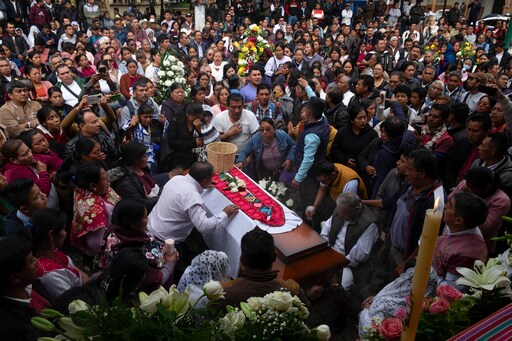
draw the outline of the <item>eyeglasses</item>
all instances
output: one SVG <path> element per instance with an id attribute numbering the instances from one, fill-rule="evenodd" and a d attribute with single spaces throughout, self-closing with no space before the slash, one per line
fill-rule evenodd
<path id="1" fill-rule="evenodd" d="M 105 59 L 102 61 L 109 62 L 113 62 L 113 59 Z"/>

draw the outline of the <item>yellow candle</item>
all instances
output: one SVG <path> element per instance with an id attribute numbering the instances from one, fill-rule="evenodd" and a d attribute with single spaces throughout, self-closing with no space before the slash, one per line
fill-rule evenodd
<path id="1" fill-rule="evenodd" d="M 411 310 L 408 323 L 405 327 L 401 339 L 403 341 L 414 341 L 419 321 L 422 311 L 422 306 L 430 273 L 432 259 L 436 241 L 441 223 L 442 217 L 442 212 L 437 210 L 439 199 L 438 197 L 435 202 L 434 209 L 427 209 L 425 217 L 415 269 L 413 279 L 412 288 L 410 296 Z"/>

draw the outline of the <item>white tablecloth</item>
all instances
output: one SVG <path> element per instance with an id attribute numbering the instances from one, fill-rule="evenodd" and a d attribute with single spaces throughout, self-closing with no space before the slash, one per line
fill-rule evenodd
<path id="1" fill-rule="evenodd" d="M 274 200 L 283 208 L 285 215 L 285 224 L 280 227 L 274 227 L 252 219 L 241 211 L 230 219 L 228 226 L 224 229 L 219 229 L 207 235 L 203 236 L 209 248 L 211 249 L 225 252 L 229 258 L 231 267 L 231 277 L 237 278 L 240 266 L 240 253 L 241 255 L 240 245 L 243 235 L 257 226 L 262 229 L 267 231 L 272 234 L 283 233 L 291 231 L 302 223 L 302 219 L 289 209 L 277 200 Z M 228 205 L 233 203 L 219 191 L 215 187 L 204 191 L 202 196 L 209 215 L 213 215 L 219 213 Z"/>

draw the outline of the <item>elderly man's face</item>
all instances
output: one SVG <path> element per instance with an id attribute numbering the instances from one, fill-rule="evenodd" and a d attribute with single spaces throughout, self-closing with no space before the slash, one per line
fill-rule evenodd
<path id="1" fill-rule="evenodd" d="M 336 208 L 336 211 L 342 220 L 347 221 L 351 221 L 356 219 L 361 211 L 359 208 L 354 208 L 339 206 L 339 204 Z"/>

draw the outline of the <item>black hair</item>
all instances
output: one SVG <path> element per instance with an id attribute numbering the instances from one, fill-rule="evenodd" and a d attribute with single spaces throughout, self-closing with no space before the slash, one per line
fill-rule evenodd
<path id="1" fill-rule="evenodd" d="M 13 208 L 19 209 L 20 207 L 29 205 L 30 199 L 30 194 L 34 185 L 34 180 L 27 178 L 20 178 L 14 180 L 10 182 L 4 187 L 2 191 L 2 195 L 15 207 Z"/>
<path id="2" fill-rule="evenodd" d="M 45 241 L 48 237 L 48 233 L 52 231 L 56 235 L 66 228 L 66 215 L 58 210 L 51 208 L 41 208 L 34 213 L 31 218 L 31 222 L 33 226 L 32 230 L 33 244 L 34 242 L 33 248 L 35 255 L 39 251 L 41 247 L 45 246 L 46 242 Z"/>
<path id="3" fill-rule="evenodd" d="M 130 142 L 122 147 L 121 156 L 124 163 L 128 166 L 132 166 L 136 164 L 138 160 L 146 154 L 147 149 L 145 145 L 139 142 Z"/>
<path id="4" fill-rule="evenodd" d="M 350 106 L 348 111 L 349 113 L 349 120 L 350 122 L 354 121 L 360 112 L 365 112 L 366 114 L 366 110 L 361 106 L 357 105 L 352 105 L 354 106 Z"/>
<path id="5" fill-rule="evenodd" d="M 62 90 L 59 88 L 54 86 L 54 87 L 49 88 L 47 94 L 48 92 L 48 97 L 50 97 L 54 94 L 52 93 L 58 92 L 62 94 Z"/>
<path id="6" fill-rule="evenodd" d="M 132 88 L 134 91 L 138 88 L 136 87 L 146 87 L 149 80 L 145 77 L 142 77 L 138 79 L 132 84 Z"/>
<path id="7" fill-rule="evenodd" d="M 241 82 L 239 77 L 236 74 L 229 77 L 228 78 L 228 84 L 231 90 L 232 89 L 238 89 L 240 86 L 240 82 Z"/>
<path id="8" fill-rule="evenodd" d="M 198 183 L 202 183 L 203 181 L 208 179 L 212 177 L 214 173 L 214 170 L 213 165 L 206 161 L 196 161 L 190 168 L 189 173 L 191 177 L 195 179 Z"/>
<path id="9" fill-rule="evenodd" d="M 3 269 L 0 272 L 0 289 L 4 289 L 9 284 L 9 280 L 12 275 L 23 270 L 27 265 L 26 259 L 32 248 L 32 243 L 28 239 L 15 235 L 11 235 L 0 240 L 0 269 Z"/>
<path id="10" fill-rule="evenodd" d="M 188 104 L 186 110 L 186 115 L 192 116 L 201 115 L 202 115 L 203 111 L 203 107 L 201 103 L 195 101 L 193 102 Z"/>
<path id="11" fill-rule="evenodd" d="M 405 130 L 405 126 L 400 118 L 395 116 L 390 116 L 383 121 L 381 127 L 386 133 L 388 137 L 392 138 L 402 136 Z"/>
<path id="12" fill-rule="evenodd" d="M 326 160 L 325 160 L 318 164 L 316 171 L 316 176 L 327 176 L 333 174 L 336 170 L 336 168 L 334 164 Z"/>
<path id="13" fill-rule="evenodd" d="M 195 97 L 200 91 L 204 91 L 206 94 L 206 88 L 198 84 L 192 86 L 190 93 L 190 97 L 192 98 L 196 98 Z"/>
<path id="14" fill-rule="evenodd" d="M 111 261 L 108 268 L 102 274 L 98 279 L 99 284 L 105 291 L 106 298 L 108 302 L 112 302 L 117 297 L 128 298 L 136 289 L 140 284 L 146 274 L 148 267 L 148 262 L 140 247 L 126 247 L 120 249 L 114 256 Z"/>
<path id="15" fill-rule="evenodd" d="M 481 127 L 483 131 L 489 131 L 492 127 L 492 122 L 490 118 L 491 117 L 487 115 L 477 114 L 473 114 L 468 117 L 468 123 L 471 122 L 477 122 L 481 123 Z M 455 109 L 452 110 L 455 116 L 455 112 L 456 113 Z M 467 109 L 469 112 L 469 107 Z"/>
<path id="16" fill-rule="evenodd" d="M 86 190 L 90 190 L 91 184 L 95 184 L 100 181 L 100 177 L 101 169 L 105 169 L 101 162 L 94 161 L 90 161 L 82 164 L 78 167 L 76 175 L 76 186 Z"/>
<path id="17" fill-rule="evenodd" d="M 7 161 L 11 161 L 11 159 L 16 159 L 18 156 L 18 151 L 24 142 L 20 139 L 8 139 L 4 144 L 1 149 L 1 153 L 3 156 Z"/>
<path id="18" fill-rule="evenodd" d="M 19 88 L 26 89 L 27 87 L 26 83 L 25 83 L 21 80 L 14 80 L 6 84 L 6 92 L 10 94 L 12 94 L 14 90 L 15 89 Z"/>
<path id="19" fill-rule="evenodd" d="M 248 232 L 242 237 L 241 244 L 241 256 L 248 268 L 258 270 L 266 270 L 270 268 L 275 260 L 276 256 L 273 237 L 268 232 L 264 231 L 257 227 Z"/>
<path id="20" fill-rule="evenodd" d="M 410 87 L 406 85 L 402 84 L 398 84 L 400 85 L 396 86 L 394 93 L 395 95 L 399 93 L 403 93 L 404 94 L 410 99 L 412 92 Z"/>
<path id="21" fill-rule="evenodd" d="M 318 97 L 312 97 L 307 101 L 306 105 L 307 109 L 311 112 L 314 119 L 319 120 L 322 116 L 325 110 L 326 105 L 325 101 Z"/>
<path id="22" fill-rule="evenodd" d="M 126 229 L 133 229 L 134 225 L 140 222 L 144 216 L 146 209 L 145 204 L 142 200 L 122 199 L 115 206 L 112 215 L 112 224 L 119 226 Z"/>
<path id="23" fill-rule="evenodd" d="M 260 124 L 264 122 L 270 125 L 274 128 L 275 128 L 275 123 L 273 119 L 269 117 L 265 117 L 262 119 L 261 120 Z"/>
<path id="24" fill-rule="evenodd" d="M 450 106 L 449 106 L 446 104 L 444 104 L 434 103 L 431 108 L 432 109 L 438 110 L 440 113 L 440 115 L 443 120 L 447 120 L 450 114 Z"/>
<path id="25" fill-rule="evenodd" d="M 262 90 L 269 90 L 270 93 L 271 91 L 271 87 L 267 83 L 263 83 L 263 82 L 259 84 L 258 84 L 256 92 L 257 94 Z"/>
<path id="26" fill-rule="evenodd" d="M 51 112 L 55 112 L 55 110 L 50 106 L 45 106 L 38 110 L 37 114 L 37 118 L 38 120 L 43 126 Z"/>
<path id="27" fill-rule="evenodd" d="M 478 166 L 471 169 L 467 172 L 465 178 L 466 180 L 466 184 L 470 184 L 472 187 L 476 187 L 477 189 L 486 190 L 490 187 L 490 193 L 494 193 L 498 187 L 498 179 L 493 171 L 486 167 L 482 167 Z"/>
<path id="28" fill-rule="evenodd" d="M 363 87 L 368 87 L 368 92 L 370 92 L 373 90 L 374 86 L 374 79 L 372 76 L 368 75 L 361 75 L 359 79 L 360 80 L 362 80 L 362 83 Z"/>
<path id="29" fill-rule="evenodd" d="M 456 103 L 451 106 L 451 114 L 452 114 L 455 121 L 456 122 L 460 124 L 465 124 L 468 118 L 469 112 L 469 107 L 466 103 L 462 102 L 458 102 L 460 103 Z"/>
<path id="30" fill-rule="evenodd" d="M 502 156 L 507 154 L 509 144 L 508 143 L 508 138 L 506 134 L 499 132 L 495 132 L 487 135 L 487 137 L 491 140 L 489 141 L 491 148 L 492 148 L 496 149 L 496 153 L 498 156 Z"/>
<path id="31" fill-rule="evenodd" d="M 454 195 L 455 203 L 455 213 L 464 220 L 464 224 L 467 229 L 475 228 L 479 225 L 483 224 L 487 218 L 488 212 L 488 208 L 484 200 L 474 194 L 465 192 L 460 192 Z"/>
<path id="32" fill-rule="evenodd" d="M 326 94 L 334 105 L 336 105 L 342 102 L 344 97 L 343 91 L 338 87 L 333 87 Z"/>
<path id="33" fill-rule="evenodd" d="M 77 157 L 77 161 L 81 160 L 82 156 L 85 156 L 91 153 L 93 149 L 96 144 L 100 143 L 94 139 L 90 137 L 82 136 L 77 141 L 75 145 L 75 153 Z"/>
<path id="34" fill-rule="evenodd" d="M 237 93 L 233 93 L 229 95 L 227 99 L 227 105 L 230 106 L 228 105 L 232 102 L 240 102 L 244 103 L 244 99 L 242 95 Z"/>
<path id="35" fill-rule="evenodd" d="M 418 171 L 424 171 L 426 176 L 431 179 L 438 179 L 439 176 L 437 164 L 437 159 L 433 152 L 429 150 L 425 149 L 417 149 L 412 151 L 408 157 L 408 158 L 413 160 L 414 168 Z"/>
<path id="36" fill-rule="evenodd" d="M 34 129 L 30 129 L 23 132 L 19 135 L 19 139 L 24 143 L 30 148 L 32 148 L 33 138 L 38 134 L 43 134 L 38 130 Z"/>

